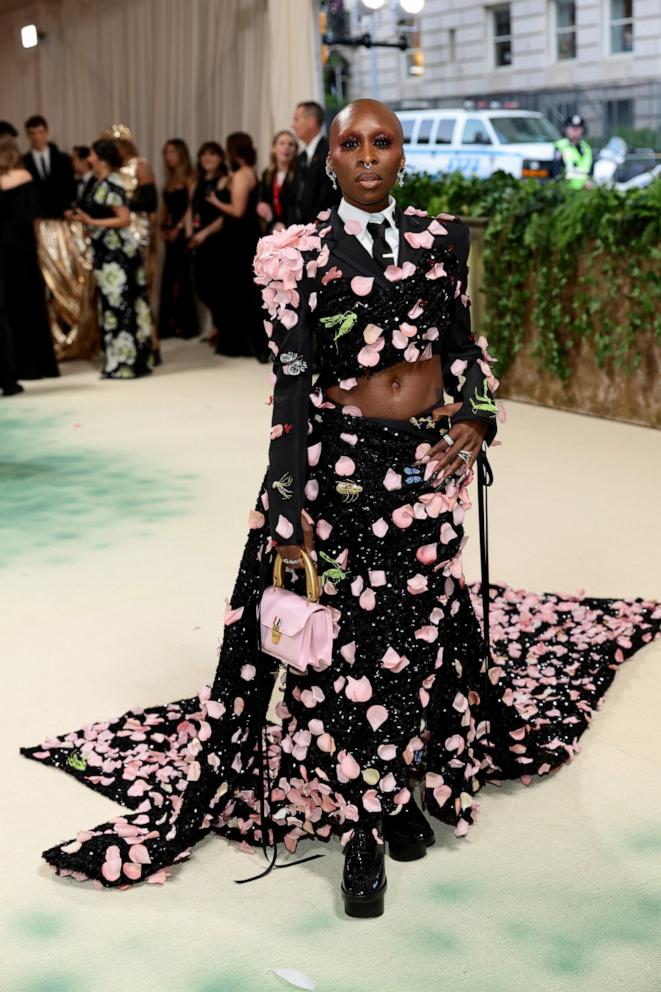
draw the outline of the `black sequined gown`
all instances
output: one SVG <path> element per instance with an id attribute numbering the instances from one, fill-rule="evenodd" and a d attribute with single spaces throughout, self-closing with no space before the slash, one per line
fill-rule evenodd
<path id="1" fill-rule="evenodd" d="M 60 374 L 50 329 L 45 294 L 45 287 L 38 260 L 34 223 L 39 215 L 39 205 L 34 181 L 29 181 L 6 190 L 0 190 L 0 279 L 3 283 L 6 320 L 11 334 L 5 333 L 4 353 L 5 365 L 9 366 L 9 385 L 15 385 L 14 379 L 30 380 L 45 377 L 56 377 Z"/>
<path id="2" fill-rule="evenodd" d="M 177 232 L 175 239 L 165 243 L 165 256 L 161 280 L 158 326 L 158 340 L 174 336 L 185 338 L 193 338 L 199 335 L 199 326 L 193 288 L 192 259 L 187 245 L 188 239 L 185 230 L 182 226 L 189 204 L 189 189 L 185 186 L 177 189 L 162 191 L 166 214 L 164 228 L 168 232 Z"/>
<path id="3" fill-rule="evenodd" d="M 245 213 L 242 217 L 225 216 L 223 228 L 223 253 L 220 267 L 216 275 L 219 286 L 217 309 L 217 326 L 216 353 L 229 356 L 248 356 L 266 348 L 259 312 L 259 303 L 253 279 L 252 267 L 260 232 L 256 209 L 260 190 L 256 185 L 250 193 Z"/>
<path id="4" fill-rule="evenodd" d="M 270 469 L 249 520 L 249 535 L 226 616 L 224 639 L 213 684 L 190 699 L 130 712 L 23 750 L 28 757 L 60 767 L 131 810 L 46 851 L 43 856 L 60 873 L 106 886 L 130 885 L 147 877 L 159 882 L 211 830 L 253 847 L 262 841 L 257 745 L 275 678 L 274 662 L 254 650 L 261 567 L 271 540 L 298 541 L 301 507 L 313 520 L 324 602 L 333 609 L 335 653 L 326 669 L 306 675 L 288 673 L 275 724 L 267 726 L 270 829 L 292 852 L 302 838 L 350 837 L 356 821 L 394 812 L 418 789 L 428 811 L 464 835 L 476 819 L 480 789 L 489 782 L 544 776 L 570 760 L 619 664 L 659 632 L 661 610 L 655 603 L 539 595 L 494 585 L 490 590 L 493 667 L 484 672 L 477 589 L 466 586 L 462 572 L 463 522 L 470 480 L 434 488 L 424 454 L 451 423 L 431 423 L 425 410 L 407 422 L 366 419 L 355 406 L 331 404 L 311 382 L 310 335 L 318 334 L 322 381 L 336 381 L 346 391 L 367 371 L 439 355 L 446 391 L 463 405 L 455 419 L 485 420 L 491 439 L 495 430 L 494 380 L 484 340 L 472 338 L 466 294 L 467 229 L 455 220 L 410 213 L 398 218 L 401 232 L 399 264 L 381 271 L 333 212 L 309 227 L 297 227 L 262 240 L 256 261 L 276 363 Z"/>
<path id="5" fill-rule="evenodd" d="M 223 291 L 221 275 L 225 252 L 225 233 L 224 224 L 221 229 L 210 235 L 192 253 L 195 292 L 203 304 L 209 309 L 213 326 L 217 328 L 219 324 Z M 206 228 L 219 218 L 219 211 L 207 198 L 213 191 L 221 202 L 229 202 L 229 192 L 226 188 L 218 189 L 219 177 L 209 179 L 199 180 L 194 190 L 192 199 L 193 221 L 193 231 L 196 233 Z"/>

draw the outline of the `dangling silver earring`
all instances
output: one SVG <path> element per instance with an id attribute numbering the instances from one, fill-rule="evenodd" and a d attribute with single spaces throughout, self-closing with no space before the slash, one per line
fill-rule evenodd
<path id="1" fill-rule="evenodd" d="M 330 181 L 334 190 L 338 190 L 336 173 L 333 170 L 329 160 L 327 158 L 326 162 L 325 167 L 326 174 Z"/>
<path id="2" fill-rule="evenodd" d="M 404 185 L 404 181 L 407 174 L 403 163 L 397 174 L 398 182 L 398 186 L 403 187 Z"/>

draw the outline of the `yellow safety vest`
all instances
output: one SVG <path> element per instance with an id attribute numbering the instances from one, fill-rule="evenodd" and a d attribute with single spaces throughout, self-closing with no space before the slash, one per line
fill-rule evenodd
<path id="1" fill-rule="evenodd" d="M 571 187 L 577 189 L 583 188 L 589 176 L 593 158 L 591 146 L 582 139 L 577 147 L 567 138 L 562 138 L 556 142 L 556 147 L 560 152 L 563 160 L 565 178 Z"/>

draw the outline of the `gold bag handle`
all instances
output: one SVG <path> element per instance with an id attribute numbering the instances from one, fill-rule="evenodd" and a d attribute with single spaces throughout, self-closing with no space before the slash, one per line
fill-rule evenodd
<path id="1" fill-rule="evenodd" d="M 306 551 L 301 550 L 301 557 L 304 565 L 306 588 L 306 596 L 309 601 L 315 603 L 319 601 L 320 597 L 320 591 L 319 580 L 315 566 L 312 560 Z M 284 584 L 284 564 L 279 552 L 276 552 L 273 569 L 273 586 L 277 588 L 282 588 Z"/>

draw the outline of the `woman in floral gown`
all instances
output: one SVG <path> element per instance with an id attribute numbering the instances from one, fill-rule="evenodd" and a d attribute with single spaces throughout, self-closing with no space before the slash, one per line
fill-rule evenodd
<path id="1" fill-rule="evenodd" d="M 127 886 L 146 879 L 161 882 L 211 830 L 252 849 L 276 838 L 292 853 L 300 841 L 340 836 L 346 850 L 341 890 L 348 915 L 373 917 L 383 912 L 386 883 L 385 849 L 396 860 L 424 858 L 435 835 L 421 807 L 464 837 L 477 819 L 480 791 L 490 783 L 547 776 L 571 759 L 619 664 L 658 633 L 661 612 L 655 603 L 534 594 L 497 585 L 488 589 L 492 663 L 488 662 L 480 622 L 480 599 L 462 576 L 463 519 L 471 498 L 472 464 L 496 431 L 497 407 L 492 394 L 497 385 L 486 343 L 471 328 L 467 283 L 468 229 L 458 218 L 398 208 L 389 192 L 403 166 L 402 130 L 396 116 L 376 101 L 358 101 L 338 113 L 331 130 L 329 165 L 343 191 L 342 203 L 309 225 L 292 227 L 262 239 L 255 262 L 275 371 L 269 470 L 249 518 L 249 535 L 225 620 L 225 632 L 215 679 L 198 696 L 131 711 L 23 749 L 28 757 L 63 769 L 130 810 L 47 850 L 43 857 L 62 875 L 106 886 Z M 303 547 L 315 555 L 323 596 L 333 618 L 333 654 L 305 675 L 288 669 L 274 724 L 264 725 L 278 664 L 257 649 L 258 606 L 276 548 L 300 591 Z M 314 337 L 320 376 L 312 382 Z M 442 854 L 432 867 L 443 871 Z"/>
<path id="2" fill-rule="evenodd" d="M 103 359 L 102 378 L 131 379 L 149 374 L 152 369 L 151 342 L 151 320 L 143 259 L 139 244 L 130 225 L 131 221 L 124 185 L 117 171 L 121 166 L 121 159 L 114 141 L 101 139 L 93 144 L 90 160 L 97 180 L 74 216 L 88 225 L 94 256 L 94 270 L 98 293 Z"/>

